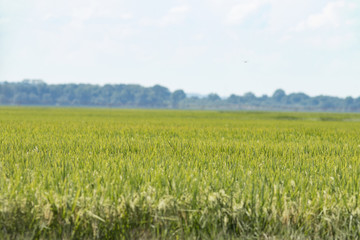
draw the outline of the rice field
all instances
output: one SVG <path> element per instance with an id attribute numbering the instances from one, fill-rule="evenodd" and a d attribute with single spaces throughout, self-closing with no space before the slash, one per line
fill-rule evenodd
<path id="1" fill-rule="evenodd" d="M 307 113 L 226 112 L 192 111 L 48 108 L 0 107 L 0 239 L 329 239 L 360 239 L 360 114 Z"/>

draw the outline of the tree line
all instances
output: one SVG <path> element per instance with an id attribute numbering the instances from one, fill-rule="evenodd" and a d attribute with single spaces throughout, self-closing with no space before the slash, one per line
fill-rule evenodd
<path id="1" fill-rule="evenodd" d="M 0 82 L 0 105 L 26 105 L 69 106 L 98 106 L 111 107 L 134 108 L 162 108 L 185 109 L 207 109 L 242 110 L 278 110 L 301 111 L 328 111 L 351 112 L 360 112 L 360 97 L 356 98 L 349 97 L 345 98 L 326 96 L 319 96 L 311 97 L 303 93 L 295 93 L 287 94 L 281 89 L 276 90 L 272 96 L 265 95 L 258 97 L 250 92 L 241 96 L 233 94 L 227 98 L 222 98 L 218 95 L 214 93 L 210 94 L 205 97 L 188 96 L 183 90 L 178 90 L 171 92 L 168 88 L 158 85 L 151 87 L 145 87 L 134 84 L 107 84 L 102 86 L 89 84 L 47 84 L 40 80 L 24 80 L 21 82 Z"/>

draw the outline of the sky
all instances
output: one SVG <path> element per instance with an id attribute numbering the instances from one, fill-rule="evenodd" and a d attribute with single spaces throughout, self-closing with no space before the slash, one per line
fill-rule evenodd
<path id="1" fill-rule="evenodd" d="M 187 92 L 203 94 L 216 93 L 222 96 L 233 94 L 241 95 L 250 91 L 259 96 L 264 94 L 271 95 L 278 88 L 284 89 L 287 93 L 304 92 L 312 96 L 323 94 L 344 97 L 349 96 L 360 97 L 360 0 L 173 0 L 136 0 L 132 1 L 116 0 L 0 0 L 0 81 L 21 81 L 25 79 L 41 79 L 49 84 L 64 83 L 118 84 L 123 83 L 139 84 L 144 86 L 163 85 L 171 90 L 182 89 Z"/>

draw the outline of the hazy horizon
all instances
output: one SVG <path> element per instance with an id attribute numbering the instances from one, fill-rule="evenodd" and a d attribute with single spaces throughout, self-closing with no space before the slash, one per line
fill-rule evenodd
<path id="1" fill-rule="evenodd" d="M 305 92 L 301 92 L 301 91 L 294 92 L 286 91 L 286 89 L 281 88 L 275 89 L 273 93 L 268 94 L 264 93 L 262 94 L 258 94 L 253 91 L 249 91 L 242 93 L 238 94 L 234 93 L 230 93 L 229 95 L 222 95 L 214 91 L 213 92 L 203 93 L 187 91 L 188 90 L 178 88 L 172 89 L 169 88 L 165 85 L 161 84 L 145 85 L 137 83 L 126 83 L 122 82 L 116 83 L 99 83 L 101 84 L 94 83 L 78 82 L 80 83 L 71 82 L 67 82 L 51 83 L 47 82 L 42 79 L 32 79 L 26 78 L 28 79 L 24 79 L 21 81 L 0 81 L 0 84 L 5 82 L 12 83 L 20 83 L 24 81 L 41 81 L 45 83 L 46 84 L 50 85 L 54 84 L 55 85 L 60 84 L 58 85 L 65 84 L 84 84 L 97 85 L 101 87 L 108 84 L 113 85 L 118 85 L 122 84 L 127 85 L 139 85 L 142 87 L 150 88 L 156 86 L 154 85 L 159 85 L 163 87 L 167 88 L 172 92 L 176 91 L 177 90 L 182 90 L 186 93 L 187 97 L 195 97 L 204 98 L 210 95 L 211 94 L 217 94 L 220 98 L 225 99 L 229 97 L 234 94 L 240 96 L 244 95 L 248 93 L 252 93 L 257 97 L 261 97 L 265 95 L 269 97 L 270 97 L 278 90 L 283 90 L 286 94 L 287 95 L 292 94 L 303 93 L 309 96 L 310 97 L 325 96 L 332 97 L 345 98 L 347 97 L 360 98 L 360 93 L 359 96 L 341 96 L 325 94 L 312 95 Z"/>
<path id="2" fill-rule="evenodd" d="M 311 96 L 324 95 L 342 97 L 360 97 L 360 90 L 360 2 L 353 0 L 320 0 L 315 2 L 310 0 L 221 0 L 195 1 L 179 0 L 148 2 L 143 0 L 135 2 L 108 0 L 76 0 L 70 1 L 34 0 L 0 0 L 0 81 L 18 82 L 24 79 L 40 79 L 49 84 L 72 83 L 107 84 L 137 84 L 148 87 L 158 84 L 173 90 L 181 89 L 188 93 L 194 93 L 203 95 L 214 93 L 225 97 L 231 94 L 242 95 L 247 92 L 253 92 L 256 96 L 271 95 L 277 89 L 282 89 L 287 93 L 303 92 Z"/>

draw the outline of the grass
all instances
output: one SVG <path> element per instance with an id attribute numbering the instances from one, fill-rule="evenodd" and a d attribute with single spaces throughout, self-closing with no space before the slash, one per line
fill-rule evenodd
<path id="1" fill-rule="evenodd" d="M 46 239 L 50 238 L 73 239 L 235 239 L 339 239 L 360 237 L 360 202 L 359 198 L 360 162 L 360 114 L 235 112 L 91 109 L 29 108 L 1 107 L 0 112 L 0 238 Z"/>

